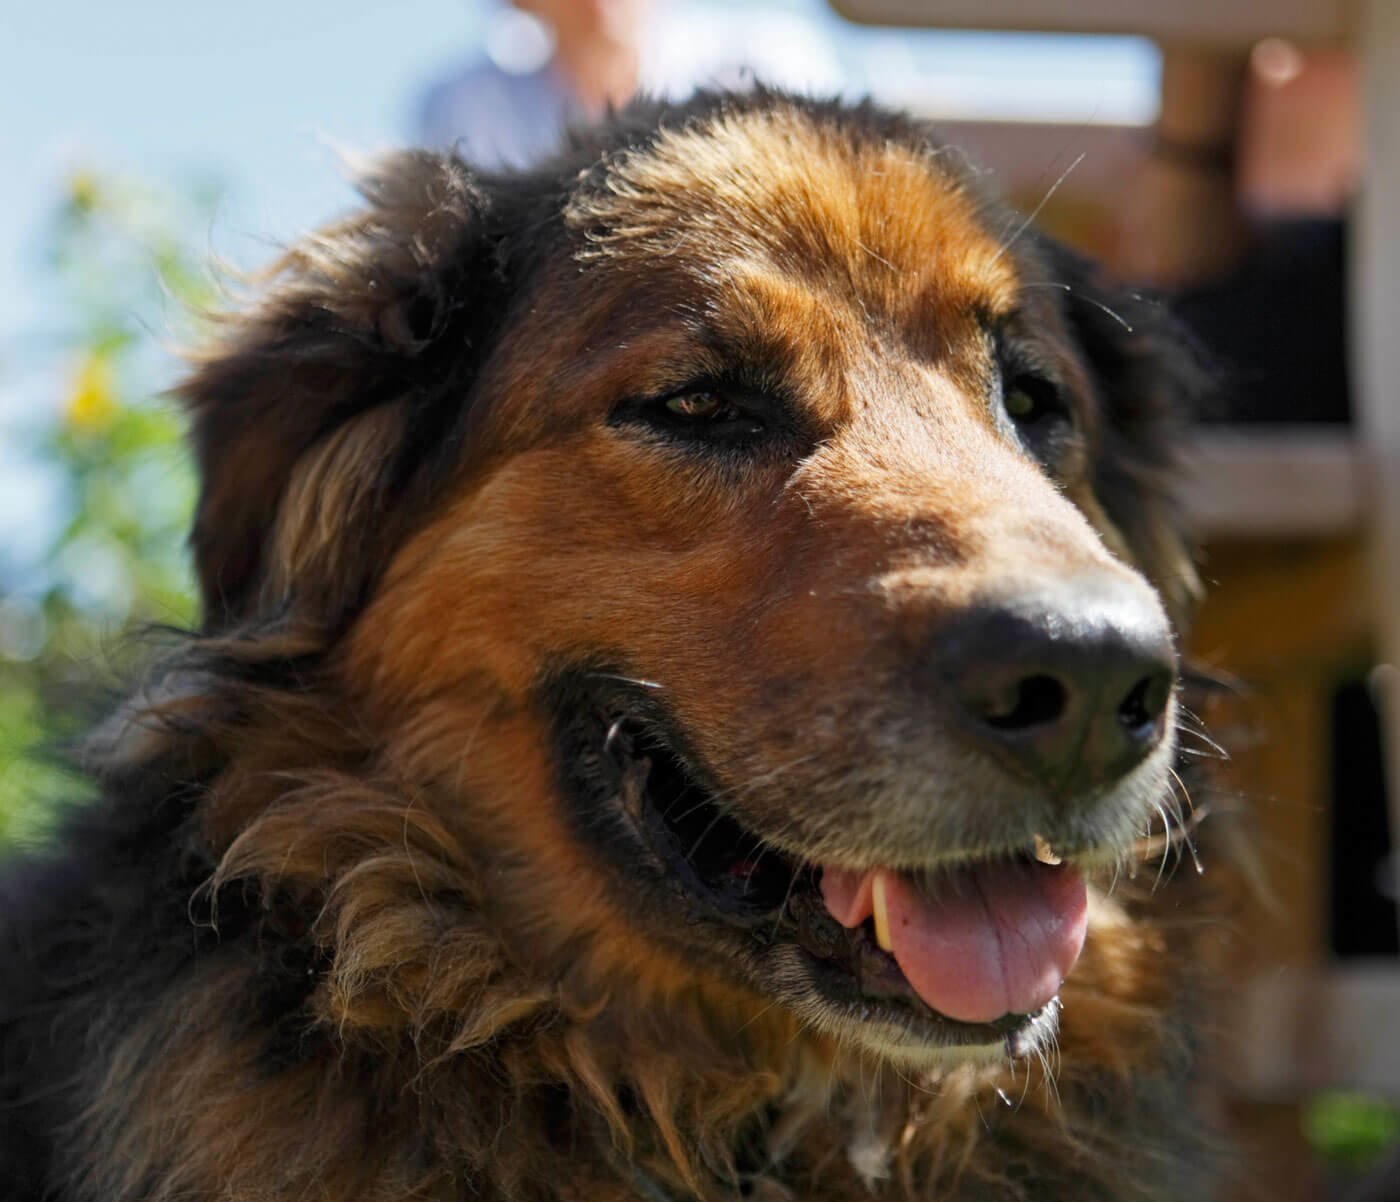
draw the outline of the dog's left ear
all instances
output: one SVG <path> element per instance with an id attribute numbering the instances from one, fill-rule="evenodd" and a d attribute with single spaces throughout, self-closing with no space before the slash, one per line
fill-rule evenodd
<path id="1" fill-rule="evenodd" d="M 1179 493 L 1181 446 L 1192 422 L 1214 403 L 1217 382 L 1201 346 L 1160 301 L 1110 283 L 1094 264 L 1048 239 L 1040 245 L 1057 289 L 1063 289 L 1062 311 L 1091 374 L 1099 402 L 1100 422 L 1093 454 L 1094 493 L 1109 518 L 1122 535 L 1137 564 L 1161 594 L 1178 629 L 1189 617 L 1200 591 L 1191 535 L 1185 524 Z"/>
<path id="2" fill-rule="evenodd" d="M 386 158 L 360 183 L 365 209 L 297 245 L 275 268 L 259 301 L 222 321 L 223 333 L 178 391 L 188 407 L 202 484 L 191 542 L 203 599 L 206 632 L 287 613 L 333 628 L 361 602 L 400 523 L 410 519 L 424 476 L 451 456 L 483 349 L 503 307 L 504 279 L 484 231 L 490 201 L 459 159 L 413 151 Z"/>

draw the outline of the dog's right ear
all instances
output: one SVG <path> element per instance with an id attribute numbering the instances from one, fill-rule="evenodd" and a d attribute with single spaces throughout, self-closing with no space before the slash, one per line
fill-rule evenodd
<path id="1" fill-rule="evenodd" d="M 275 266 L 262 297 L 247 310 L 222 319 L 223 333 L 178 391 L 187 404 L 202 486 L 191 540 L 201 591 L 206 632 L 289 611 L 320 625 L 335 626 L 360 603 L 433 461 L 450 455 L 484 347 L 504 305 L 505 281 L 485 233 L 490 201 L 460 160 L 421 151 L 387 157 L 360 183 L 367 206 L 354 216 L 303 241 Z"/>

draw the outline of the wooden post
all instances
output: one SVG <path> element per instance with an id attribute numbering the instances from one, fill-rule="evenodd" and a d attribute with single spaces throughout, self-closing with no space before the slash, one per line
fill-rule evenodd
<path id="1" fill-rule="evenodd" d="M 1157 143 L 1145 162 L 1130 212 L 1125 216 L 1121 250 L 1115 269 L 1134 280 L 1162 289 L 1197 284 L 1227 273 L 1236 263 L 1245 246 L 1245 227 L 1237 205 L 1234 162 L 1240 109 L 1247 77 L 1248 54 L 1240 49 L 1218 49 L 1182 43 L 1163 46 L 1161 109 L 1155 133 Z"/>
<path id="2" fill-rule="evenodd" d="M 1351 243 L 1351 333 L 1358 418 L 1373 475 L 1373 499 L 1370 538 L 1378 652 L 1383 663 L 1400 666 L 1400 4 L 1394 0 L 1357 0 L 1354 44 L 1361 64 L 1364 120 L 1365 176 L 1354 219 Z M 1400 843 L 1400 671 L 1377 673 L 1386 757 L 1392 850 Z"/>

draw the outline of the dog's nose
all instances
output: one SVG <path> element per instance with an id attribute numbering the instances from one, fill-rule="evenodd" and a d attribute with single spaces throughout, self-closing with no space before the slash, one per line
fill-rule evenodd
<path id="1" fill-rule="evenodd" d="M 1177 659 L 1166 615 L 1147 585 L 1116 579 L 1068 582 L 1057 589 L 982 601 L 941 625 L 934 650 L 934 664 L 964 734 L 1005 766 L 1033 779 L 1059 798 L 1073 797 L 1127 774 L 1165 738 L 1168 702 L 1176 679 Z"/>

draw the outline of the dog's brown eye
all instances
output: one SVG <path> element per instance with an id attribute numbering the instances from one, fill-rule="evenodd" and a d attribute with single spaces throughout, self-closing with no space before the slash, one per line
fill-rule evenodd
<path id="1" fill-rule="evenodd" d="M 769 433 L 773 402 L 754 390 L 698 382 L 668 395 L 624 402 L 612 413 L 611 424 L 643 428 L 653 435 L 660 434 L 680 444 L 737 448 L 755 445 Z"/>
<path id="2" fill-rule="evenodd" d="M 696 421 L 710 421 L 723 420 L 734 416 L 736 412 L 733 406 L 717 393 L 711 392 L 697 392 L 671 397 L 664 402 L 667 411 L 680 418 Z"/>

